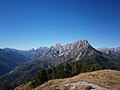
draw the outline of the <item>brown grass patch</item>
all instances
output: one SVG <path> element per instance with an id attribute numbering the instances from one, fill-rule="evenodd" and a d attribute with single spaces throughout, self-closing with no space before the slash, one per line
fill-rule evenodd
<path id="1" fill-rule="evenodd" d="M 66 90 L 69 88 L 64 86 L 64 85 L 68 83 L 71 83 L 80 81 L 84 81 L 100 85 L 101 86 L 107 88 L 111 90 L 120 90 L 120 71 L 112 70 L 99 70 L 101 71 L 96 71 L 92 72 L 84 73 L 78 75 L 70 78 L 62 79 L 51 80 L 36 88 L 35 90 Z M 87 87 L 77 87 L 76 90 L 86 90 L 85 88 Z"/>

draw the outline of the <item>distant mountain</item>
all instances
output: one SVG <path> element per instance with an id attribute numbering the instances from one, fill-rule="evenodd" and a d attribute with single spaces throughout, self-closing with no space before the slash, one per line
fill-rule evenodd
<path id="1" fill-rule="evenodd" d="M 49 49 L 46 47 L 41 47 L 35 50 L 34 49 L 28 50 L 19 50 L 8 48 L 0 49 L 0 76 L 5 74 L 14 69 L 14 68 L 23 64 L 26 62 L 27 62 L 33 59 L 42 55 L 43 54 L 45 54 L 43 53 Z"/>
<path id="2" fill-rule="evenodd" d="M 115 60 L 119 60 L 120 62 L 120 47 L 116 48 L 98 48 L 97 50 L 110 55 L 114 57 Z"/>
<path id="3" fill-rule="evenodd" d="M 40 56 L 43 54 L 45 54 L 43 53 L 49 50 L 49 48 L 47 47 L 40 47 L 36 49 L 24 50 L 19 50 L 19 54 L 20 53 L 25 56 L 31 60 Z"/>
<path id="4" fill-rule="evenodd" d="M 0 75 L 2 75 L 8 72 L 17 66 L 22 64 L 22 63 L 26 62 L 27 59 L 24 55 L 20 54 L 16 49 L 15 51 L 11 49 L 0 49 Z"/>
<path id="5" fill-rule="evenodd" d="M 101 51 L 105 53 L 110 54 L 120 55 L 120 47 L 116 48 L 98 48 L 97 50 Z"/>
<path id="6" fill-rule="evenodd" d="M 17 68 L 9 73 L 5 75 L 0 78 L 0 81 L 2 81 L 0 84 L 0 89 L 4 87 L 6 85 L 12 85 L 25 83 L 33 78 L 36 74 L 42 70 L 46 69 L 50 68 L 49 69 L 53 68 L 52 70 L 57 67 L 59 68 L 67 65 L 68 64 L 70 64 L 71 67 L 73 67 L 73 70 L 72 75 L 74 75 L 79 72 L 74 69 L 78 66 L 75 65 L 82 65 L 83 71 L 92 71 L 100 69 L 111 69 L 120 70 L 120 62 L 115 60 L 114 59 L 112 56 L 105 53 L 102 53 L 98 51 L 90 45 L 90 43 L 86 40 L 80 40 L 69 44 L 67 44 L 63 46 L 61 44 L 57 44 L 54 46 L 49 47 L 51 48 L 43 47 L 35 50 L 33 49 L 29 51 L 21 51 L 21 53 L 31 58 L 33 60 L 31 60 Z M 60 69 L 63 70 L 65 70 L 65 68 Z M 57 76 L 57 73 L 53 73 L 56 74 Z"/>

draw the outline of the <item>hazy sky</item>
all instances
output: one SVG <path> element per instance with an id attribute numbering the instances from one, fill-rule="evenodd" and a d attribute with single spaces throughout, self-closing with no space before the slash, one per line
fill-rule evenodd
<path id="1" fill-rule="evenodd" d="M 79 40 L 87 39 L 95 48 L 102 47 L 120 47 L 120 0 L 0 0 L 0 48 L 8 47 L 20 49 L 25 49 L 36 48 L 42 46 L 50 46 L 55 44 L 58 43 L 64 44 Z"/>

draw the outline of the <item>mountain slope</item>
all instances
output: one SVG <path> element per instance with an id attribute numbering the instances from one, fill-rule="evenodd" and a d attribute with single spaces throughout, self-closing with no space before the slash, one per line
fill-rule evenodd
<path id="1" fill-rule="evenodd" d="M 107 89 L 114 90 L 119 90 L 120 88 L 120 71 L 112 70 L 101 70 L 99 71 L 89 72 L 80 74 L 76 76 L 70 78 L 60 79 L 51 80 L 35 88 L 34 90 L 57 90 L 55 89 L 64 90 L 86 90 L 87 88 L 91 89 L 89 88 L 94 88 L 95 90 L 95 86 L 96 84 L 98 89 L 98 86 L 103 88 L 99 90 L 109 90 Z M 28 89 L 29 90 L 29 87 L 30 83 L 25 84 L 21 85 L 14 90 L 24 90 Z M 73 88 L 74 86 L 74 89 L 69 89 L 72 88 Z M 81 83 L 83 84 L 80 84 Z"/>
<path id="2" fill-rule="evenodd" d="M 17 53 L 13 51 L 9 50 L 9 51 L 5 49 L 0 49 L 0 75 L 2 75 L 8 72 L 14 68 L 15 67 L 25 62 L 26 62 L 27 58 L 23 55 L 19 53 Z"/>
<path id="3" fill-rule="evenodd" d="M 25 51 L 26 50 L 19 50 L 8 48 L 0 49 L 0 76 L 5 74 L 12 70 L 17 66 L 20 66 L 21 64 L 25 64 L 24 63 L 29 61 L 35 58 L 40 56 L 49 49 L 46 47 L 41 47 L 35 50 L 33 49 Z"/>
<path id="4" fill-rule="evenodd" d="M 34 87 L 38 87 L 37 86 L 42 84 L 47 81 L 53 79 L 57 79 L 71 77 L 80 73 L 93 71 L 107 69 L 120 70 L 120 62 L 116 62 L 109 59 L 108 60 L 108 56 L 107 55 L 103 57 L 101 54 L 97 53 L 92 54 L 92 57 L 89 51 L 90 56 L 88 55 L 87 54 L 88 53 L 87 51 L 85 56 L 86 57 L 82 57 L 79 61 L 78 59 L 77 61 L 73 59 L 69 60 L 68 61 L 61 64 L 55 67 L 45 70 L 44 70 L 37 74 L 35 78 L 33 79 L 31 84 L 33 88 Z"/>
<path id="5" fill-rule="evenodd" d="M 50 90 L 55 90 L 56 87 L 59 88 L 59 85 L 62 89 L 64 87 L 65 89 L 65 85 L 70 83 L 74 83 L 80 81 L 84 81 L 96 84 L 109 89 L 112 90 L 119 90 L 120 88 L 120 71 L 103 70 L 99 71 L 98 71 L 87 73 L 79 74 L 79 75 L 74 77 L 61 80 L 55 80 L 47 82 L 34 90 L 44 90 L 45 88 L 49 88 L 49 90 L 52 89 Z M 66 87 L 69 88 L 71 87 Z"/>

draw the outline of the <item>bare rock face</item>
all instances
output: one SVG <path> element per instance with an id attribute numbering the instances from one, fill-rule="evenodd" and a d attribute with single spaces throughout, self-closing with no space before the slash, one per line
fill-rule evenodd
<path id="1" fill-rule="evenodd" d="M 78 40 L 78 41 L 68 44 L 67 44 L 63 46 L 60 44 L 59 43 L 54 46 L 50 47 L 50 51 L 49 51 L 52 56 L 57 57 L 64 55 L 67 55 L 71 52 L 73 52 L 73 54 L 76 53 L 81 50 L 84 49 L 92 48 L 92 47 L 88 42 L 87 40 L 83 40 L 82 42 L 82 40 Z"/>
<path id="2" fill-rule="evenodd" d="M 92 90 L 93 89 L 93 90 L 109 90 L 109 89 L 100 86 L 96 84 L 90 83 L 84 81 L 79 81 L 74 83 L 68 83 L 65 86 L 70 88 L 68 90 L 82 90 L 80 89 L 82 87 L 86 88 L 84 90 Z M 79 88 L 79 89 L 78 89 Z"/>
<path id="3" fill-rule="evenodd" d="M 87 40 L 82 40 L 84 41 L 81 40 L 80 40 L 76 41 L 76 42 L 65 45 L 63 47 L 64 52 L 71 50 L 70 51 L 78 49 L 80 49 L 90 46 L 90 45 Z"/>
<path id="4" fill-rule="evenodd" d="M 62 49 L 62 45 L 59 43 L 54 46 L 51 46 L 50 48 L 50 52 L 49 50 L 51 56 L 56 57 L 60 56 L 61 54 Z"/>

